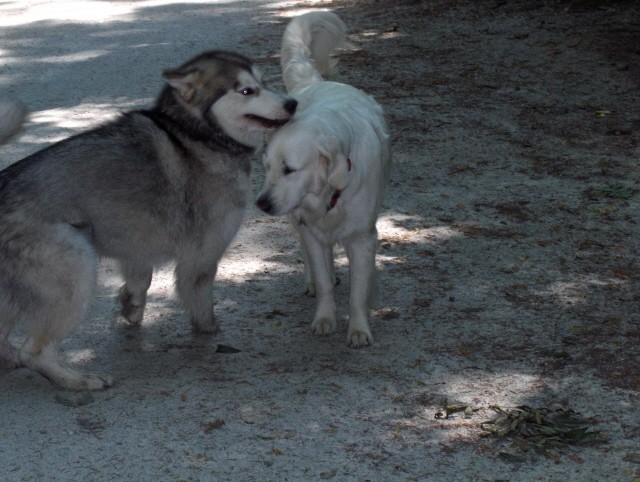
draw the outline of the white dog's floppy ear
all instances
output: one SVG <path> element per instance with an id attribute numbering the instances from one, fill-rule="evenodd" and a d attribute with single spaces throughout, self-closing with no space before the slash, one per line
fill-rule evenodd
<path id="1" fill-rule="evenodd" d="M 350 179 L 351 163 L 350 159 L 345 155 L 343 149 L 335 139 L 330 142 L 323 142 L 324 146 L 320 148 L 320 154 L 326 161 L 328 165 L 328 182 L 330 186 L 337 190 L 342 191 L 347 185 Z"/>
<path id="2" fill-rule="evenodd" d="M 163 72 L 163 76 L 169 85 L 174 88 L 185 101 L 190 102 L 193 98 L 198 89 L 198 83 L 200 79 L 200 73 L 195 69 L 186 71 L 176 70 L 166 70 Z"/>
<path id="3" fill-rule="evenodd" d="M 336 155 L 330 168 L 328 180 L 329 185 L 335 189 L 341 191 L 345 189 L 350 179 L 351 161 L 343 154 L 341 153 Z"/>

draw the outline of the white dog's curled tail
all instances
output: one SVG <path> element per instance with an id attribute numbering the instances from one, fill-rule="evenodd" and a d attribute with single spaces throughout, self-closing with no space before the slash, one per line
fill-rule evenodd
<path id="1" fill-rule="evenodd" d="M 291 20 L 284 32 L 281 50 L 281 65 L 283 73 L 283 78 L 287 91 L 290 92 L 323 80 L 323 75 L 328 75 L 336 62 L 331 56 L 332 52 L 344 44 L 346 37 L 346 27 L 343 21 L 333 12 L 325 11 L 321 12 L 312 12 L 298 16 Z"/>
<path id="2" fill-rule="evenodd" d="M 25 106 L 22 102 L 18 101 L 0 100 L 0 143 L 1 145 L 20 129 L 27 115 L 27 110 Z"/>

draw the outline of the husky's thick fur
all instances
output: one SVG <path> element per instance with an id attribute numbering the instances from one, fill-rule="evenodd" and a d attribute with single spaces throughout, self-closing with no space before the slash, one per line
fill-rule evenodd
<path id="1" fill-rule="evenodd" d="M 308 291 L 317 295 L 317 307 L 312 327 L 317 334 L 332 333 L 336 328 L 336 309 L 333 291 L 333 247 L 335 243 L 344 243 L 350 265 L 350 300 L 347 342 L 356 347 L 371 344 L 373 340 L 368 321 L 368 313 L 375 285 L 375 256 L 377 245 L 376 223 L 390 166 L 389 136 L 382 109 L 370 96 L 351 86 L 323 80 L 332 65 L 330 53 L 344 43 L 346 28 L 338 16 L 330 12 L 313 12 L 293 19 L 286 28 L 282 42 L 281 59 L 284 81 L 289 93 L 300 103 L 293 120 L 276 132 L 269 144 L 264 159 L 266 179 L 256 204 L 269 215 L 288 215 L 300 238 L 305 260 L 305 278 Z"/>
<path id="2" fill-rule="evenodd" d="M 59 142 L 20 161 L 0 172 L 0 357 L 11 366 L 31 368 L 66 389 L 102 389 L 114 383 L 110 376 L 86 375 L 59 362 L 56 345 L 87 312 L 96 284 L 96 261 L 102 256 L 118 260 L 125 282 L 119 294 L 123 315 L 134 325 L 141 322 L 154 266 L 174 260 L 177 291 L 196 331 L 215 332 L 218 328 L 213 315 L 212 287 L 218 263 L 241 224 L 249 189 L 250 156 L 263 144 L 266 132 L 287 122 L 295 110 L 297 101 L 264 88 L 254 66 L 244 57 L 230 52 L 207 51 L 176 69 L 163 72 L 167 83 L 152 109 L 127 112 L 106 125 Z M 12 346 L 7 338 L 16 323 L 27 323 L 27 341 L 19 348 Z"/>

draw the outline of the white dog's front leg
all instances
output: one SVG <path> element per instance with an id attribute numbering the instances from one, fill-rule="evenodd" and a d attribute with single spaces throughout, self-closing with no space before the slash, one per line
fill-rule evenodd
<path id="1" fill-rule="evenodd" d="M 332 248 L 322 244 L 305 228 L 301 227 L 299 231 L 303 245 L 303 249 L 306 253 L 306 258 L 310 265 L 304 269 L 309 269 L 313 277 L 313 283 L 317 300 L 316 311 L 312 327 L 314 333 L 322 335 L 331 333 L 336 330 L 335 304 L 334 297 Z"/>
<path id="2" fill-rule="evenodd" d="M 368 322 L 368 313 L 370 302 L 375 284 L 375 257 L 377 242 L 377 233 L 375 232 L 363 236 L 349 242 L 346 247 L 350 270 L 350 294 L 349 321 L 347 337 L 348 344 L 353 347 L 358 347 L 373 344 L 373 339 Z"/>

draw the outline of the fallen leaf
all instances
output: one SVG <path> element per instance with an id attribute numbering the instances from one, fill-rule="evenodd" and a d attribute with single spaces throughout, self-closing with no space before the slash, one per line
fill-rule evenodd
<path id="1" fill-rule="evenodd" d="M 220 419 L 215 420 L 202 423 L 201 424 L 205 433 L 209 433 L 214 430 L 222 428 L 225 424 L 224 420 Z"/>
<path id="2" fill-rule="evenodd" d="M 229 354 L 237 353 L 242 351 L 238 349 L 227 345 L 219 344 L 218 344 L 216 348 L 216 353 Z"/>
<path id="3" fill-rule="evenodd" d="M 320 478 L 324 480 L 330 479 L 336 476 L 337 472 L 337 470 L 335 469 L 330 469 L 332 470 L 321 472 L 320 474 Z"/>
<path id="4" fill-rule="evenodd" d="M 623 457 L 623 461 L 624 461 L 636 464 L 640 464 L 640 453 L 628 453 Z"/>

